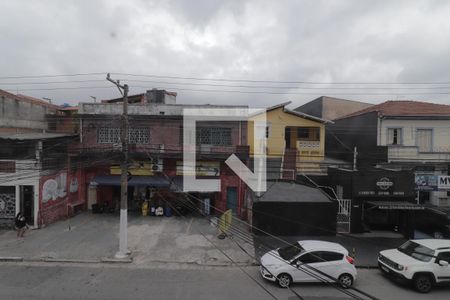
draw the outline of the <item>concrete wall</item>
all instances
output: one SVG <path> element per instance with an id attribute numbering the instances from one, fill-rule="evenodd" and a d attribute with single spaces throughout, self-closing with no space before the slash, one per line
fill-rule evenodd
<path id="1" fill-rule="evenodd" d="M 356 112 L 373 105 L 368 103 L 361 102 L 342 99 L 333 98 L 329 97 L 323 97 L 324 99 L 323 101 L 322 118 L 329 120 L 333 120 L 350 114 Z"/>
<path id="2" fill-rule="evenodd" d="M 34 101 L 23 99 L 19 96 L 10 95 L 2 91 L 0 94 L 0 131 L 4 128 L 18 128 L 38 130 L 47 130 L 48 126 L 46 118 L 47 114 L 56 114 L 56 106 L 48 105 Z"/>
<path id="3" fill-rule="evenodd" d="M 347 161 L 353 161 L 353 150 L 356 145 L 358 153 L 357 161 L 358 165 L 374 165 L 380 162 L 387 162 L 387 149 L 384 147 L 377 147 L 378 123 L 378 117 L 376 112 L 372 112 L 361 115 L 338 120 L 334 120 L 334 124 L 327 125 L 327 138 L 326 150 L 327 156 L 338 158 Z"/>
<path id="4" fill-rule="evenodd" d="M 152 103 L 150 104 L 142 103 L 144 104 L 128 104 L 128 111 L 129 115 L 142 115 L 155 116 L 162 115 L 177 116 L 181 117 L 183 114 L 183 109 L 223 109 L 241 109 L 243 113 L 247 112 L 248 108 L 244 106 L 239 107 L 235 107 L 216 105 L 193 105 L 161 104 Z M 115 115 L 122 114 L 123 110 L 123 103 L 79 103 L 79 114 Z"/>
<path id="5" fill-rule="evenodd" d="M 368 107 L 372 106 L 372 104 L 356 101 L 336 98 L 324 96 L 322 96 L 303 105 L 295 109 L 297 111 L 312 115 L 318 117 L 328 120 L 333 120 L 358 111 Z"/>
<path id="6" fill-rule="evenodd" d="M 387 145 L 387 134 L 388 128 L 402 128 L 403 146 L 416 146 L 416 133 L 417 129 L 433 129 L 433 134 L 432 140 L 433 144 L 433 152 L 441 152 L 450 153 L 450 120 L 435 120 L 431 119 L 427 120 L 408 120 L 386 119 L 381 119 L 380 122 L 379 145 Z"/>

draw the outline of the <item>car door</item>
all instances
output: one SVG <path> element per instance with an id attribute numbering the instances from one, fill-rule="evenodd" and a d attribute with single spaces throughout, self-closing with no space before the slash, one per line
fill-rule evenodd
<path id="1" fill-rule="evenodd" d="M 329 275 L 330 276 L 335 279 L 339 276 L 341 271 L 340 270 L 342 267 L 343 262 L 344 254 L 338 252 L 332 251 L 320 251 L 318 254 L 323 260 L 319 267 L 320 267 L 320 271 L 328 275 L 328 276 L 321 275 L 321 277 L 326 278 L 324 279 L 330 280 Z"/>
<path id="2" fill-rule="evenodd" d="M 434 264 L 436 264 L 434 268 L 436 270 L 435 274 L 439 282 L 440 281 L 450 282 L 450 265 L 444 266 L 439 265 L 439 261 L 442 260 L 446 261 L 450 264 L 450 251 L 443 251 L 438 254 Z"/>
<path id="3" fill-rule="evenodd" d="M 317 269 L 321 271 L 325 266 L 326 263 L 321 256 L 321 251 L 310 251 L 312 252 L 307 252 L 303 254 L 293 262 L 297 267 L 293 272 L 294 281 L 303 282 L 313 282 L 320 281 L 316 278 L 319 274 L 313 270 Z"/>

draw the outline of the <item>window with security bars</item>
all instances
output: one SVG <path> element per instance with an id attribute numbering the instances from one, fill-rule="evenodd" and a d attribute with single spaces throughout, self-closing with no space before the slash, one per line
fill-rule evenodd
<path id="1" fill-rule="evenodd" d="M 232 144 L 231 137 L 231 128 L 198 128 L 196 131 L 197 144 L 202 145 L 214 145 L 227 146 Z"/>
<path id="2" fill-rule="evenodd" d="M 104 127 L 98 129 L 97 134 L 97 143 L 120 143 L 121 133 L 121 128 L 114 128 Z M 128 134 L 128 142 L 132 144 L 148 144 L 150 139 L 149 132 L 149 128 L 130 128 Z"/>
<path id="3" fill-rule="evenodd" d="M 147 128 L 131 128 L 129 131 L 129 143 L 134 144 L 148 144 L 149 142 L 150 137 L 149 136 L 149 129 Z"/>

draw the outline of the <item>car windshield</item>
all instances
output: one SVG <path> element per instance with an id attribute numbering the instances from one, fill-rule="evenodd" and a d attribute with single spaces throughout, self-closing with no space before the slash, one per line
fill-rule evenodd
<path id="1" fill-rule="evenodd" d="M 278 249 L 278 252 L 281 258 L 282 258 L 285 260 L 290 260 L 297 256 L 299 254 L 305 250 L 297 243 L 294 243 L 294 244 L 284 247 Z"/>
<path id="2" fill-rule="evenodd" d="M 434 257 L 435 251 L 429 248 L 419 244 L 412 241 L 408 241 L 396 249 L 399 251 L 420 261 L 427 262 L 428 262 Z"/>

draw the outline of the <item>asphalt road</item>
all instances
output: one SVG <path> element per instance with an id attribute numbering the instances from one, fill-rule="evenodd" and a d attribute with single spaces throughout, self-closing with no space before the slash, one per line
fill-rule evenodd
<path id="1" fill-rule="evenodd" d="M 169 269 L 163 267 L 140 269 L 115 265 L 80 265 L 0 263 L 0 299 L 260 299 L 275 299 L 239 269 L 233 267 L 211 268 L 173 267 Z M 423 295 L 415 292 L 407 287 L 392 282 L 380 274 L 378 270 L 359 270 L 356 287 L 370 293 L 380 299 L 431 299 L 435 300 L 448 299 L 450 292 L 450 287 L 438 287 L 429 294 Z M 293 289 L 305 299 L 350 299 L 333 288 L 318 284 L 294 284 Z M 298 299 L 293 293 L 285 289 L 281 289 L 270 283 L 263 281 L 259 275 L 256 266 L 245 269 L 255 280 L 266 288 L 278 299 Z"/>

